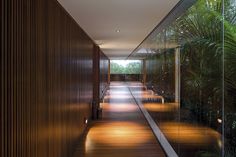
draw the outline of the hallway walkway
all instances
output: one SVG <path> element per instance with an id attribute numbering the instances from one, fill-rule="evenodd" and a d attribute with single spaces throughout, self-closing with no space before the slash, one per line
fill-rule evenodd
<path id="1" fill-rule="evenodd" d="M 102 103 L 103 113 L 102 120 L 92 122 L 86 134 L 81 141 L 77 147 L 74 157 L 158 157 L 164 157 L 165 155 L 161 147 L 153 134 L 140 110 L 134 100 L 128 88 L 126 83 L 116 82 L 112 82 L 106 96 L 103 105 Z"/>

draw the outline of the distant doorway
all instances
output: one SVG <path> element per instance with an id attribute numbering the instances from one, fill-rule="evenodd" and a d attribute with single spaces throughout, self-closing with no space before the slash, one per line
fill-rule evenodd
<path id="1" fill-rule="evenodd" d="M 142 81 L 142 60 L 111 60 L 110 65 L 110 77 L 111 81 Z"/>

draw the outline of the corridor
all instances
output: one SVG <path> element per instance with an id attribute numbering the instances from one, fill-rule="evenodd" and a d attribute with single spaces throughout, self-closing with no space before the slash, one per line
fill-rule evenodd
<path id="1" fill-rule="evenodd" d="M 1 0 L 1 22 L 0 26 L 1 30 L 0 84 L 1 88 L 0 101 L 0 157 L 165 157 L 235 157 L 236 151 L 236 0 L 98 0 Z"/>
<path id="2" fill-rule="evenodd" d="M 84 156 L 85 157 L 150 157 L 164 157 L 165 155 L 161 147 L 152 132 L 150 128 L 131 94 L 129 90 L 129 84 L 121 82 L 111 82 L 110 87 L 106 94 L 105 98 L 104 103 L 101 104 L 103 109 L 102 115 L 102 119 L 97 121 L 93 121 L 77 148 L 74 157 Z"/>

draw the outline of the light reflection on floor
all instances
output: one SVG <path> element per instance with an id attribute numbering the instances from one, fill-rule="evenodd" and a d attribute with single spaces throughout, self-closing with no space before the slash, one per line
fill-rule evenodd
<path id="1" fill-rule="evenodd" d="M 144 107 L 150 112 L 154 119 L 158 124 L 159 127 L 166 137 L 170 143 L 175 145 L 175 149 L 177 146 L 181 147 L 181 151 L 185 153 L 189 151 L 193 150 L 193 155 L 195 150 L 202 149 L 208 149 L 209 146 L 216 148 L 220 151 L 222 143 L 221 140 L 221 134 L 215 130 L 209 127 L 206 127 L 202 126 L 192 123 L 183 122 L 179 122 L 178 119 L 171 119 L 174 121 L 165 121 L 168 120 L 166 119 L 171 120 L 168 118 L 175 117 L 174 114 L 178 113 L 179 108 L 179 104 L 177 103 L 168 103 L 164 104 L 156 103 L 143 103 Z M 165 113 L 170 115 L 162 115 L 162 116 L 159 114 L 165 114 Z"/>
<path id="2" fill-rule="evenodd" d="M 203 126 L 196 122 L 191 122 L 191 120 L 187 120 L 188 112 L 180 110 L 179 103 L 163 103 L 165 104 L 149 102 L 151 103 L 142 102 L 144 106 L 150 114 L 174 149 L 178 152 L 180 156 L 186 157 L 191 156 L 196 156 L 199 152 L 203 151 L 208 152 L 215 153 L 215 156 L 218 156 L 217 152 L 220 152 L 222 146 L 221 135 L 218 131 L 211 128 L 207 126 Z M 132 90 L 131 90 L 137 100 L 138 99 L 154 98 L 156 96 L 147 91 L 140 91 L 140 92 L 136 89 Z M 180 121 L 180 113 L 184 114 L 185 121 Z"/>
<path id="3" fill-rule="evenodd" d="M 142 91 L 136 90 L 138 91 L 134 91 L 131 93 L 136 94 L 153 94 L 153 91 L 151 90 Z"/>
<path id="4" fill-rule="evenodd" d="M 98 145 L 106 145 L 118 147 L 133 147 L 144 143 L 152 138 L 152 137 L 147 128 L 134 122 L 124 122 L 119 122 L 102 123 L 91 128 L 88 132 L 86 139 L 85 146 L 86 152 L 88 152 Z"/>
<path id="5" fill-rule="evenodd" d="M 181 122 L 161 122 L 165 119 L 159 119 L 161 120 L 157 120 L 158 124 L 158 125 L 169 141 L 172 142 L 184 144 L 189 144 L 193 146 L 193 145 L 204 146 L 204 147 L 212 144 L 218 144 L 219 148 L 221 145 L 221 134 L 214 130 L 208 127 L 199 126 L 199 125 Z M 156 114 L 166 112 L 167 114 L 171 114 L 168 112 L 174 112 L 172 113 L 178 112 L 179 107 L 179 103 L 167 103 L 163 104 L 157 103 L 145 103 L 143 104 L 146 109 L 153 114 L 156 112 Z"/>
<path id="6" fill-rule="evenodd" d="M 110 99 L 132 99 L 133 97 L 129 95 L 123 94 L 111 94 L 113 95 L 108 95 L 104 97 L 105 100 Z"/>
<path id="7" fill-rule="evenodd" d="M 135 98 L 142 99 L 162 99 L 163 97 L 159 95 L 145 94 L 140 94 L 135 96 L 137 97 Z"/>
<path id="8" fill-rule="evenodd" d="M 170 142 L 185 144 L 189 145 L 189 144 L 193 145 L 202 146 L 206 146 L 214 144 L 218 144 L 219 148 L 221 145 L 221 135 L 216 131 L 208 127 L 199 126 L 187 123 L 175 122 L 162 122 L 164 123 L 159 123 L 159 126 L 163 132 Z"/>
<path id="9" fill-rule="evenodd" d="M 116 112 L 133 112 L 138 110 L 137 106 L 132 104 L 124 103 L 111 103 L 113 104 L 105 103 L 101 103 L 103 110 L 103 111 Z"/>
<path id="10" fill-rule="evenodd" d="M 179 103 L 164 103 L 166 104 L 158 103 L 145 103 L 143 104 L 145 108 L 149 111 L 154 112 L 168 112 L 177 110 L 179 107 Z"/>
<path id="11" fill-rule="evenodd" d="M 104 102 L 99 104 L 102 109 L 102 118 L 98 120 L 94 121 L 90 123 L 87 131 L 81 142 L 76 150 L 74 157 L 82 156 L 85 157 L 157 157 L 164 157 L 165 155 L 161 147 L 152 132 L 135 101 L 128 88 L 126 83 L 122 82 L 111 82 L 111 86 L 112 85 L 106 93 L 106 97 Z"/>
<path id="12" fill-rule="evenodd" d="M 119 91 L 109 90 L 108 92 L 107 90 L 107 95 L 120 94 L 124 94 L 125 95 L 130 94 L 129 91 Z"/>

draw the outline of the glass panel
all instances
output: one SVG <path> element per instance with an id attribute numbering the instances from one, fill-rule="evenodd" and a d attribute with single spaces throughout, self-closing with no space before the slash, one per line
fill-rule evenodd
<path id="1" fill-rule="evenodd" d="M 224 72 L 225 76 L 224 87 L 225 91 L 224 96 L 224 123 L 225 127 L 224 128 L 225 146 L 224 153 L 226 157 L 231 157 L 235 156 L 236 152 L 236 0 L 225 0 L 224 9 L 225 20 L 224 23 Z"/>
<path id="2" fill-rule="evenodd" d="M 222 98 L 223 94 L 222 85 L 222 53 L 222 9 L 221 1 L 200 0 L 190 9 L 186 12 L 184 16 L 176 20 L 176 28 L 179 33 L 179 38 L 182 44 L 180 56 L 181 56 L 181 95 L 180 118 L 180 127 L 183 127 L 182 131 L 178 134 L 180 139 L 185 137 L 188 132 L 192 142 L 187 142 L 193 146 L 188 148 L 180 143 L 180 156 L 186 156 L 189 154 L 197 156 L 221 156 L 222 140 L 221 142 L 222 124 Z M 187 152 L 191 150 L 192 153 Z"/>
<path id="3" fill-rule="evenodd" d="M 138 47 L 131 57 L 139 56 L 145 57 L 146 76 L 146 80 L 145 84 L 148 90 L 153 91 L 155 96 L 159 96 L 164 98 L 164 102 L 152 98 L 146 99 L 147 91 L 140 99 L 145 108 L 154 120 L 178 155 L 182 157 L 187 157 L 191 156 L 202 157 L 208 156 L 213 157 L 227 156 L 228 157 L 235 156 L 236 152 L 236 0 L 198 0 L 196 3 L 164 29 L 160 31 L 154 30 L 152 34 Z"/>

